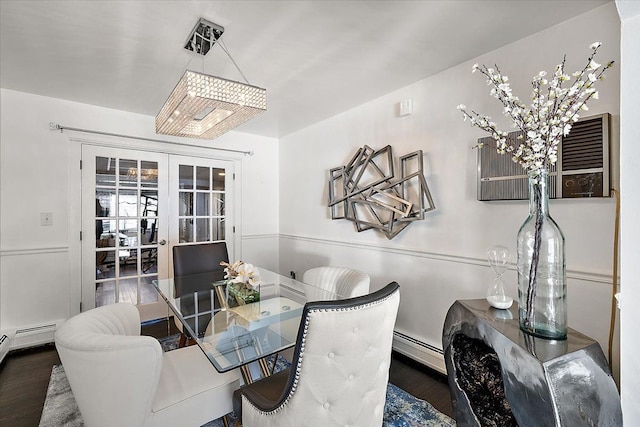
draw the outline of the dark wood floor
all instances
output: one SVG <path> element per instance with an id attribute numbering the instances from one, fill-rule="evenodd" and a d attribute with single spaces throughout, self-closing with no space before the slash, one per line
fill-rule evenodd
<path id="1" fill-rule="evenodd" d="M 30 349 L 15 351 L 8 354 L 0 367 L 0 427 L 38 427 L 45 398 L 52 367 L 61 362 L 53 344 L 49 344 Z M 390 382 L 405 390 L 415 396 L 429 402 L 438 410 L 450 416 L 453 414 L 446 377 L 404 356 L 394 352 L 390 373 Z M 176 333 L 175 326 L 169 321 L 169 330 L 166 321 L 143 326 L 141 333 L 159 338 Z"/>

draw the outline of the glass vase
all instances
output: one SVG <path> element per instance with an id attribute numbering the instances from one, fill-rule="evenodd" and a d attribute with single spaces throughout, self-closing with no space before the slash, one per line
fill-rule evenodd
<path id="1" fill-rule="evenodd" d="M 260 293 L 259 286 L 255 288 L 249 286 L 243 283 L 233 282 L 228 282 L 226 286 L 226 291 L 227 307 L 235 307 L 256 302 L 260 300 Z"/>
<path id="2" fill-rule="evenodd" d="M 549 214 L 549 191 L 548 184 L 549 178 L 547 169 L 529 174 L 529 216 L 519 230 L 517 238 L 518 301 L 519 305 L 518 312 L 520 329 L 533 336 L 550 339 L 566 339 L 567 331 L 566 277 L 564 239 L 563 233 Z"/>

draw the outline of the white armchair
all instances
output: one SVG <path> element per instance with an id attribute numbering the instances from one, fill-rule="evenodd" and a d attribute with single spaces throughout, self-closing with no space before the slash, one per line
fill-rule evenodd
<path id="1" fill-rule="evenodd" d="M 155 426 L 198 426 L 232 412 L 232 392 L 240 386 L 236 372 L 219 374 L 196 345 L 164 353 L 158 341 L 154 337 L 140 336 L 140 320 L 137 308 L 130 303 L 118 303 L 97 308 L 80 314 L 68 320 L 56 331 L 55 342 L 62 364 L 86 426 L 126 426 L 130 427 Z"/>
<path id="2" fill-rule="evenodd" d="M 382 425 L 384 413 L 394 327 L 400 300 L 398 283 L 393 282 L 379 291 L 360 297 L 343 300 L 310 302 L 305 305 L 292 364 L 290 368 L 243 387 L 234 394 L 234 408 L 244 427 L 317 427 L 335 426 L 374 427 Z"/>
<path id="3" fill-rule="evenodd" d="M 326 267 L 318 267 L 310 269 L 304 272 L 302 280 L 304 282 L 335 293 L 345 298 L 355 297 L 365 295 L 369 293 L 370 281 L 370 277 L 364 272 L 346 268 L 325 266 Z"/>

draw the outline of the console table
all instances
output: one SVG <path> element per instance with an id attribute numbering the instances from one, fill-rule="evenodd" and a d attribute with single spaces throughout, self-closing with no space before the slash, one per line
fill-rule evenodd
<path id="1" fill-rule="evenodd" d="M 570 328 L 567 340 L 549 340 L 533 337 L 519 330 L 516 304 L 506 311 L 492 308 L 484 299 L 456 301 L 449 309 L 443 329 L 443 345 L 450 389 L 458 425 L 471 426 L 493 425 L 498 426 L 622 426 L 622 415 L 618 391 L 601 348 L 596 341 Z"/>

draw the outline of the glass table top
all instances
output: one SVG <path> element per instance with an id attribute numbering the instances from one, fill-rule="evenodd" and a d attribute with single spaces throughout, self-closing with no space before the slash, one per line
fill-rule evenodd
<path id="1" fill-rule="evenodd" d="M 154 285 L 173 313 L 183 326 L 184 333 L 194 339 L 207 356 L 218 372 L 224 372 L 234 369 L 291 347 L 295 344 L 303 308 L 307 301 L 333 300 L 344 298 L 333 292 L 286 277 L 262 268 L 258 268 L 260 273 L 259 301 L 245 303 L 230 292 L 220 272 L 178 277 L 153 281 Z"/>

